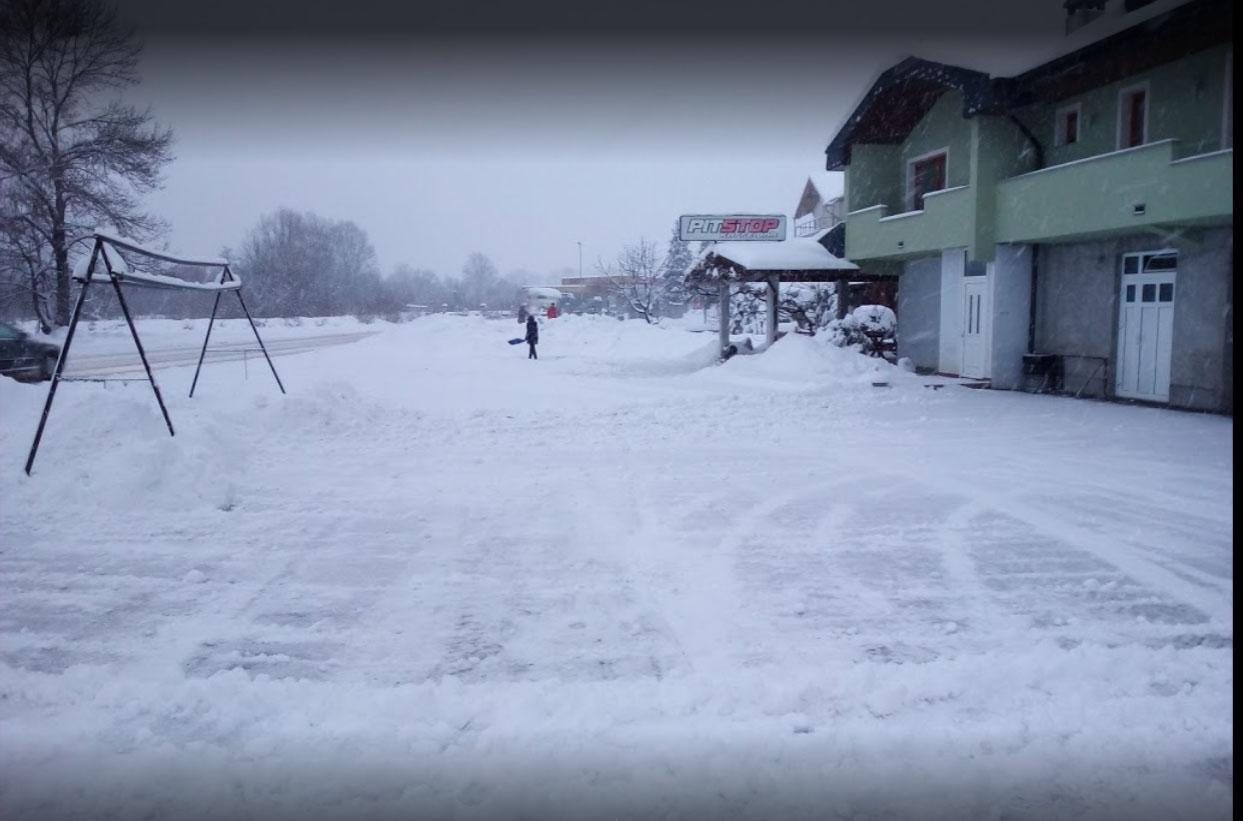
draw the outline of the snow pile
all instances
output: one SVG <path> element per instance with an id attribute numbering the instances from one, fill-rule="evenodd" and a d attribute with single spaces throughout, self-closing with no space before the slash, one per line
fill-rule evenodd
<path id="1" fill-rule="evenodd" d="M 145 382 L 114 386 L 70 383 L 61 388 L 47 426 L 32 478 L 21 476 L 5 495 L 10 504 L 39 507 L 50 496 L 82 516 L 93 510 L 127 510 L 137 504 L 147 512 L 173 514 L 205 509 L 227 509 L 237 502 L 236 487 L 244 478 L 250 461 L 234 427 L 240 420 L 184 412 L 172 417 L 177 436 L 170 437 L 149 386 Z M 6 428 L 0 470 L 20 474 L 45 396 L 46 386 L 16 386 L 8 379 L 0 380 L 0 404 L 7 418 L 24 422 Z"/>
<path id="2" fill-rule="evenodd" d="M 901 379 L 908 376 L 881 358 L 869 357 L 849 348 L 837 347 L 827 335 L 809 336 L 791 333 L 784 336 L 757 356 L 732 358 L 724 368 L 741 376 L 789 382 L 815 389 L 831 384 L 840 385 L 870 385 L 874 382 Z"/>

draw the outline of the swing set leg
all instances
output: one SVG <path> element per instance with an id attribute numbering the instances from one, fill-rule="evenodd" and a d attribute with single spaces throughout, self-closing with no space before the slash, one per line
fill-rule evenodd
<path id="1" fill-rule="evenodd" d="M 246 306 L 239 288 L 236 292 L 240 304 L 245 314 L 277 384 L 282 394 L 286 392 L 268 353 L 251 315 Z"/>
<path id="2" fill-rule="evenodd" d="M 136 330 L 119 282 L 114 277 L 112 283 L 120 304 L 123 314 L 135 343 L 148 378 L 171 436 L 176 436 L 166 407 L 150 367 L 143 347 Z"/>
<path id="3" fill-rule="evenodd" d="M 40 444 L 61 377 L 80 317 L 90 283 L 89 275 L 82 285 L 71 319 L 66 336 L 49 388 L 48 394 L 23 471 L 29 476 Z M 92 259 L 91 266 L 93 270 L 94 259 Z"/>

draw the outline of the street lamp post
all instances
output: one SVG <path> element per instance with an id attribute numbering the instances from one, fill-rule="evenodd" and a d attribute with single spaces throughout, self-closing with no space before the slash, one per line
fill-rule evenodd
<path id="1" fill-rule="evenodd" d="M 577 242 L 578 247 L 579 259 L 579 278 L 581 279 L 583 275 L 582 268 L 582 241 Z"/>

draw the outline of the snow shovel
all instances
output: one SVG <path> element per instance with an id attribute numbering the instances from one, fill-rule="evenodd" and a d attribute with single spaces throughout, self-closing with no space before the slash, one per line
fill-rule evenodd
<path id="1" fill-rule="evenodd" d="M 508 344 L 512 345 L 516 345 L 524 343 L 526 339 L 520 338 L 513 338 L 508 341 Z"/>

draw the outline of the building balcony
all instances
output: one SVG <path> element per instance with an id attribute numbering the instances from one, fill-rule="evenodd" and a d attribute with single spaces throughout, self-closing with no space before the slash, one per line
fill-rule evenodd
<path id="1" fill-rule="evenodd" d="M 1230 149 L 1175 160 L 1176 140 L 1165 140 L 1042 169 L 1001 181 L 996 188 L 996 242 L 1035 242 L 1062 241 L 1120 234 L 1161 227 L 1219 224 L 1232 221 L 1233 199 L 1233 157 Z"/>
<path id="2" fill-rule="evenodd" d="M 851 212 L 847 216 L 845 256 L 853 261 L 876 259 L 903 259 L 941 251 L 945 248 L 971 245 L 974 228 L 974 200 L 970 186 L 960 186 L 924 194 L 924 209 L 890 215 L 888 205 L 876 205 Z"/>

